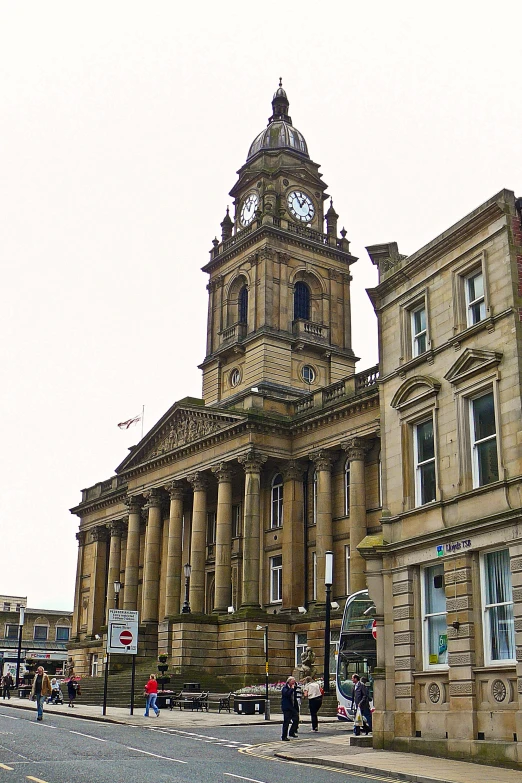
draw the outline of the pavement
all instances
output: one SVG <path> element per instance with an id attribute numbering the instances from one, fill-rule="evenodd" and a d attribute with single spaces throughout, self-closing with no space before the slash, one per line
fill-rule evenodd
<path id="1" fill-rule="evenodd" d="M 299 737 L 288 743 L 279 741 L 282 716 L 274 713 L 269 722 L 259 715 L 240 715 L 233 712 L 201 712 L 186 710 L 161 710 L 159 717 L 144 718 L 142 703 L 136 704 L 133 716 L 128 708 L 107 707 L 105 716 L 100 706 L 83 705 L 78 701 L 72 709 L 65 705 L 45 705 L 44 715 L 61 714 L 85 720 L 159 728 L 200 729 L 253 725 L 266 725 L 268 741 L 244 751 L 253 755 L 318 765 L 324 768 L 336 769 L 376 776 L 380 779 L 411 781 L 418 783 L 522 783 L 522 771 L 442 758 L 436 758 L 410 753 L 376 750 L 371 747 L 371 738 L 353 736 L 351 725 L 327 718 L 320 720 L 319 733 L 312 733 L 307 715 L 300 723 Z M 0 700 L 0 707 L 14 707 L 36 712 L 36 705 L 32 702 L 12 696 L 10 700 Z"/>

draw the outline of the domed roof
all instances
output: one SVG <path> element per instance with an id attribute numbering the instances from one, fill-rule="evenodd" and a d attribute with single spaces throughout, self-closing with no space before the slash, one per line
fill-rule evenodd
<path id="1" fill-rule="evenodd" d="M 247 158 L 247 162 L 261 150 L 280 149 L 287 148 L 308 158 L 309 156 L 306 142 L 303 135 L 292 124 L 292 120 L 288 113 L 289 103 L 286 92 L 282 87 L 282 79 L 273 97 L 272 104 L 273 113 L 268 122 L 268 126 L 255 138 L 250 147 Z"/>

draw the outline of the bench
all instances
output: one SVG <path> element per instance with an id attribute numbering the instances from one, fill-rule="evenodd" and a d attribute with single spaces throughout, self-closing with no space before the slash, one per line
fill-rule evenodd
<path id="1" fill-rule="evenodd" d="M 208 692 L 181 691 L 179 694 L 172 696 L 170 708 L 171 710 L 176 706 L 178 706 L 180 710 L 190 707 L 192 711 L 196 710 L 197 711 L 205 709 L 205 703 L 208 697 Z"/>
<path id="2" fill-rule="evenodd" d="M 208 711 L 211 705 L 217 705 L 219 714 L 223 710 L 227 710 L 230 714 L 232 705 L 231 701 L 233 694 L 231 693 L 209 693 L 206 699 L 202 702 L 202 706 Z"/>

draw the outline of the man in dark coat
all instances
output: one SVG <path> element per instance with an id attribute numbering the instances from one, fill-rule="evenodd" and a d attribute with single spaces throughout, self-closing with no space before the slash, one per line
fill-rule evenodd
<path id="1" fill-rule="evenodd" d="M 282 741 L 289 741 L 289 737 L 296 737 L 299 724 L 299 711 L 297 707 L 296 688 L 296 681 L 294 677 L 289 677 L 282 689 L 281 698 L 281 707 L 284 717 L 282 731 Z"/>
<path id="2" fill-rule="evenodd" d="M 14 686 L 14 681 L 10 671 L 7 671 L 2 680 L 3 690 L 3 698 L 10 699 L 10 691 Z"/>
<path id="3" fill-rule="evenodd" d="M 372 716 L 370 706 L 369 692 L 365 684 L 362 682 L 357 674 L 352 674 L 352 681 L 354 686 L 353 697 L 355 708 L 359 707 L 363 718 L 365 720 L 368 727 L 367 733 L 372 731 Z M 354 735 L 360 735 L 360 727 L 354 725 Z"/>

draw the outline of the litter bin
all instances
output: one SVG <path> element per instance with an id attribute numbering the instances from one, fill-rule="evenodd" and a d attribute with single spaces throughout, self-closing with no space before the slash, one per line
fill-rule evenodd
<path id="1" fill-rule="evenodd" d="M 183 688 L 184 691 L 195 692 L 200 692 L 201 688 L 200 683 L 194 682 L 190 682 L 188 683 L 184 683 Z"/>
<path id="2" fill-rule="evenodd" d="M 234 711 L 238 714 L 252 715 L 257 714 L 265 714 L 265 699 L 266 698 L 254 695 L 248 695 L 244 696 L 240 694 L 234 694 Z"/>

